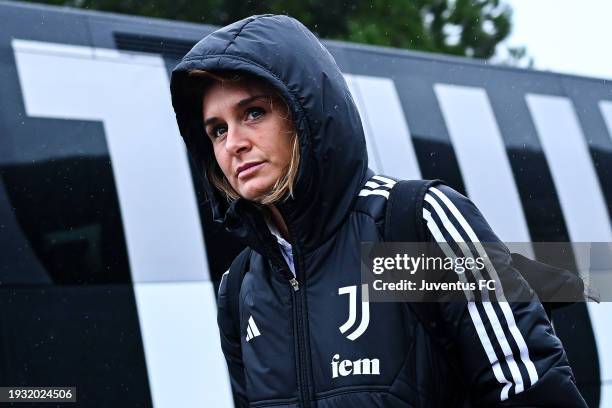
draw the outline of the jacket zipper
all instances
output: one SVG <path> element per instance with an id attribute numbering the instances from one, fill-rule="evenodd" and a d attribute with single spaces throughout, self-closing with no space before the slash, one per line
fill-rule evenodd
<path id="1" fill-rule="evenodd" d="M 300 291 L 299 283 L 296 278 L 290 279 L 290 283 L 293 289 L 292 293 L 295 306 L 296 304 L 295 320 L 297 327 L 298 361 L 299 361 L 298 370 L 298 387 L 300 392 L 301 402 L 301 406 L 305 407 L 310 407 L 309 389 L 307 367 L 306 369 L 307 359 L 305 349 L 304 323 L 303 291 Z"/>
<path id="2" fill-rule="evenodd" d="M 285 260 L 281 258 L 283 266 L 281 272 L 286 275 L 289 283 L 292 289 L 291 295 L 294 306 L 294 324 L 297 325 L 298 361 L 298 387 L 300 394 L 300 399 L 299 406 L 304 407 L 310 407 L 308 376 L 306 368 L 307 360 L 305 353 L 304 338 L 303 315 L 303 292 L 297 279 L 290 270 Z M 298 271 L 294 256 L 294 264 L 296 264 L 296 276 Z"/>
<path id="3" fill-rule="evenodd" d="M 302 278 L 302 285 L 305 280 L 301 273 L 298 251 L 296 249 L 296 245 L 292 245 L 293 256 L 295 271 L 294 277 L 289 270 L 290 277 L 289 282 L 292 288 L 292 297 L 294 301 L 295 308 L 294 321 L 297 326 L 298 366 L 298 386 L 301 401 L 300 406 L 306 408 L 310 408 L 310 397 L 309 393 L 310 387 L 308 378 L 306 346 L 305 343 L 305 333 L 304 322 L 306 317 L 303 304 L 304 300 L 304 291 L 300 291 L 300 284 L 298 278 Z M 295 237 L 291 227 L 287 225 L 291 237 Z M 279 209 L 284 219 L 286 220 L 285 214 Z"/>

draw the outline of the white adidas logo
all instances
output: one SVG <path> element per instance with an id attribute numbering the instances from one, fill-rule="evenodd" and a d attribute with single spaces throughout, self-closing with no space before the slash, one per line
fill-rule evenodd
<path id="1" fill-rule="evenodd" d="M 248 320 L 247 333 L 246 340 L 249 341 L 255 337 L 259 336 L 261 334 L 254 321 L 252 316 L 250 316 Z"/>

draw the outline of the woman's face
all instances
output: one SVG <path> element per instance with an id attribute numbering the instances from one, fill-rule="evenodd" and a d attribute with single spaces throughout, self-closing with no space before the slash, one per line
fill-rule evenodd
<path id="1" fill-rule="evenodd" d="M 291 159 L 293 125 L 286 111 L 285 104 L 263 87 L 254 85 L 246 86 L 242 83 L 226 81 L 222 83 L 215 81 L 203 94 L 203 114 L 205 130 L 212 143 L 216 160 L 227 179 L 236 192 L 245 199 L 254 200 L 271 190 L 278 179 L 286 172 Z"/>

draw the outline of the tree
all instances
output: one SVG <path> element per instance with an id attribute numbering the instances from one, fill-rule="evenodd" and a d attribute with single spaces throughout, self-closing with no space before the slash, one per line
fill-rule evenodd
<path id="1" fill-rule="evenodd" d="M 495 54 L 497 46 L 510 34 L 512 26 L 512 12 L 510 6 L 498 0 L 354 0 L 350 3 L 345 0 L 247 0 L 204 0 L 196 2 L 185 0 L 158 0 L 145 2 L 137 0 L 38 0 L 44 3 L 179 20 L 218 25 L 224 25 L 253 14 L 269 13 L 288 14 L 297 18 L 322 38 L 340 40 L 488 59 Z M 507 49 L 506 63 L 518 62 L 527 57 L 524 48 Z"/>

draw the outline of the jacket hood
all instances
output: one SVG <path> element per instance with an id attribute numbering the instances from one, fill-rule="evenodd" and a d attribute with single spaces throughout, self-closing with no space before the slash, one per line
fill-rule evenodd
<path id="1" fill-rule="evenodd" d="M 361 120 L 344 78 L 332 56 L 313 34 L 298 21 L 288 16 L 267 14 L 249 17 L 219 29 L 198 42 L 173 70 L 171 81 L 172 101 L 180 131 L 195 165 L 202 177 L 204 188 L 211 205 L 213 218 L 255 250 L 261 252 L 267 229 L 262 217 L 253 204 L 246 200 L 239 199 L 231 203 L 209 183 L 205 173 L 204 157 L 212 157 L 212 146 L 204 131 L 201 109 L 201 97 L 195 97 L 188 73 L 192 69 L 211 70 L 235 70 L 249 73 L 267 81 L 279 91 L 291 109 L 299 140 L 301 159 L 294 191 L 294 198 L 277 205 L 288 226 L 294 245 L 299 245 L 302 251 L 312 250 L 331 237 L 344 220 L 368 173 L 366 146 Z"/>

